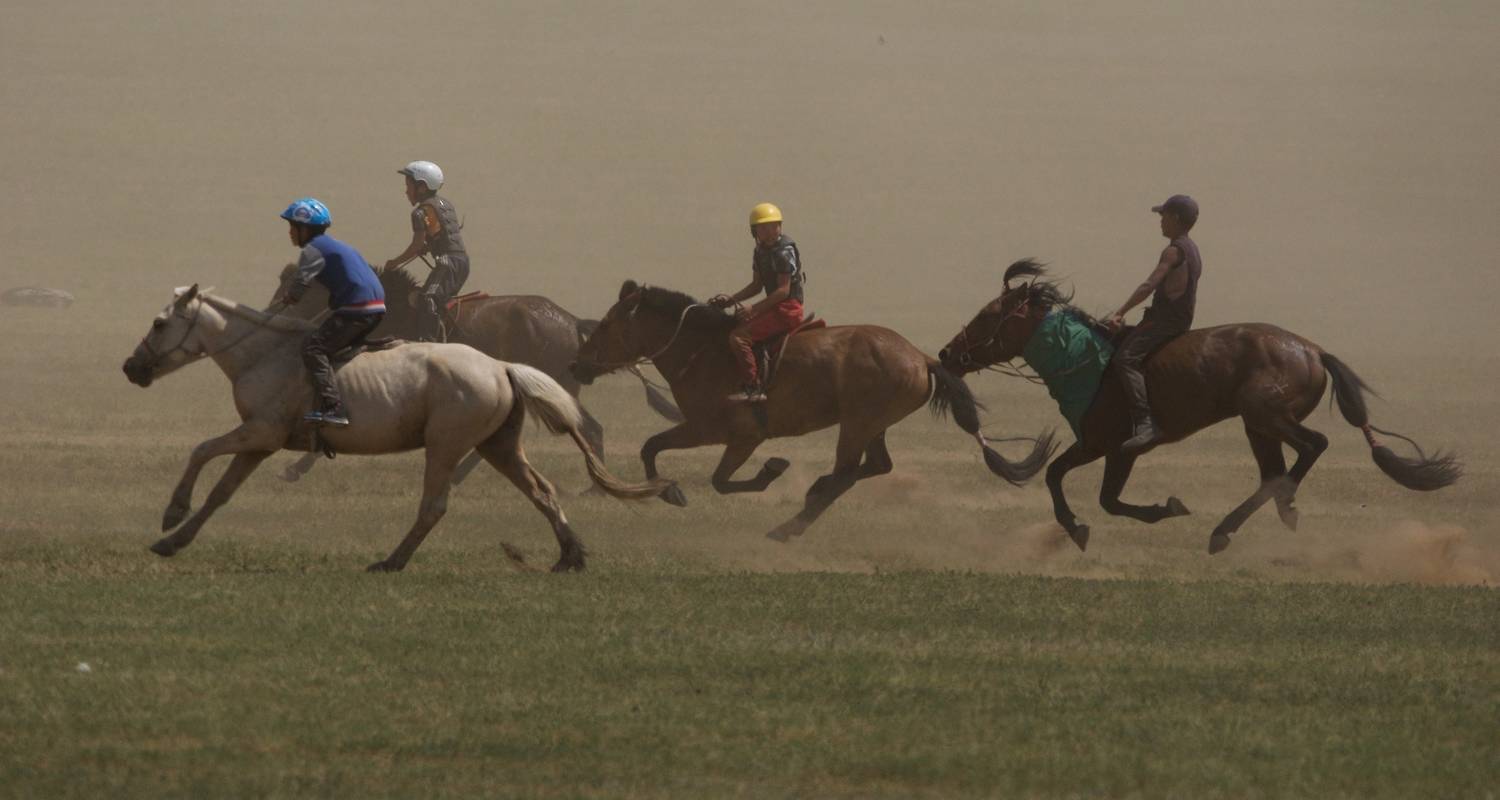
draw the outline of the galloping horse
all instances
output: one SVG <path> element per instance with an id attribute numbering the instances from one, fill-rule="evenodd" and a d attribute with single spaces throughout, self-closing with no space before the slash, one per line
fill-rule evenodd
<path id="1" fill-rule="evenodd" d="M 527 365 L 543 371 L 577 400 L 581 386 L 568 370 L 583 340 L 597 323 L 578 318 L 546 297 L 531 295 L 505 295 L 474 298 L 458 304 L 448 341 L 469 345 L 495 359 Z M 403 268 L 380 271 L 380 278 L 388 300 L 387 315 L 371 336 L 389 336 L 416 341 L 420 330 L 420 318 L 408 299 L 420 290 L 419 284 Z M 289 315 L 309 320 L 327 308 L 327 294 L 321 284 L 314 282 L 296 305 L 284 310 Z M 580 404 L 583 434 L 594 452 L 604 454 L 603 426 Z M 656 392 L 644 375 L 634 372 L 646 389 L 648 404 L 661 415 L 674 422 L 682 420 L 680 412 Z M 310 453 L 286 469 L 283 478 L 293 482 L 310 470 L 317 459 L 317 453 Z M 454 484 L 461 482 L 482 458 L 476 453 L 466 457 L 455 472 Z M 282 271 L 276 297 L 283 296 L 295 272 L 295 264 L 290 264 Z"/>
<path id="2" fill-rule="evenodd" d="M 1363 394 L 1368 387 L 1346 364 L 1309 341 L 1270 324 L 1247 323 L 1192 330 L 1161 347 L 1145 367 L 1152 410 L 1163 432 L 1163 443 L 1176 441 L 1223 420 L 1239 416 L 1260 469 L 1261 486 L 1212 530 L 1208 552 L 1220 553 L 1247 518 L 1269 499 L 1274 498 L 1283 524 L 1295 531 L 1298 515 L 1294 502 L 1297 488 L 1328 443 L 1327 437 L 1300 424 L 1319 403 L 1331 375 L 1334 397 L 1346 421 L 1364 432 L 1377 466 L 1400 485 L 1425 492 L 1450 485 L 1460 477 L 1463 469 L 1454 456 L 1438 453 L 1428 459 L 1418 446 L 1418 458 L 1403 458 L 1378 442 L 1374 433 L 1410 440 L 1371 425 Z M 1048 313 L 1071 313 L 1093 324 L 1035 261 L 1029 259 L 1013 263 L 1004 274 L 1004 292 L 990 303 L 939 352 L 946 368 L 964 374 L 1018 358 Z M 1057 520 L 1081 550 L 1088 544 L 1089 527 L 1078 522 L 1062 494 L 1062 480 L 1068 471 L 1104 456 L 1106 463 L 1100 500 L 1105 511 L 1150 523 L 1189 512 L 1175 496 L 1159 506 L 1136 506 L 1119 499 L 1136 458 L 1119 450 L 1131 433 L 1127 401 L 1117 380 L 1107 374 L 1081 424 L 1082 436 L 1051 463 L 1045 475 Z M 1282 450 L 1283 443 L 1296 451 L 1297 461 L 1287 470 Z M 1030 280 L 1012 288 L 1011 281 L 1024 278 Z"/>
<path id="3" fill-rule="evenodd" d="M 761 492 L 790 466 L 783 458 L 768 459 L 754 478 L 734 481 L 733 476 L 765 439 L 802 435 L 838 424 L 839 434 L 833 471 L 817 479 L 808 490 L 803 511 L 768 534 L 781 542 L 801 533 L 858 480 L 888 473 L 894 466 L 884 440 L 886 429 L 927 403 L 939 415 L 951 407 L 957 425 L 978 439 L 990 470 L 1016 485 L 1039 473 L 1052 451 L 1050 433 L 1036 440 L 1033 452 L 1020 462 L 1010 463 L 986 446 L 979 432 L 978 408 L 964 383 L 895 332 L 877 326 L 835 326 L 796 334 L 788 341 L 762 409 L 728 399 L 739 382 L 726 335 L 737 324 L 734 316 L 674 291 L 624 282 L 618 300 L 580 350 L 574 372 L 584 384 L 610 371 L 652 360 L 665 377 L 686 419 L 681 424 L 647 439 L 640 453 L 648 479 L 657 478 L 656 457 L 661 451 L 727 444 L 711 483 L 719 493 Z M 686 505 L 685 497 L 676 486 L 661 495 L 668 503 Z"/>
<path id="4" fill-rule="evenodd" d="M 604 491 L 623 500 L 657 496 L 671 484 L 657 480 L 628 485 L 612 477 L 581 435 L 582 418 L 575 401 L 556 382 L 532 367 L 498 362 L 464 345 L 413 343 L 357 356 L 336 373 L 352 423 L 346 428 L 322 429 L 316 434 L 341 451 L 356 454 L 383 454 L 426 447 L 426 462 L 422 497 L 416 522 L 390 557 L 369 567 L 370 571 L 399 571 L 445 512 L 452 474 L 461 457 L 474 450 L 515 484 L 549 520 L 562 551 L 553 571 L 583 570 L 585 552 L 558 505 L 554 487 L 527 462 L 519 441 L 526 411 L 533 413 L 554 433 L 568 433 L 584 455 L 589 477 Z M 158 377 L 210 356 L 232 383 L 234 403 L 243 421 L 236 429 L 197 445 L 163 517 L 162 531 L 177 530 L 150 547 L 158 555 L 170 556 L 190 544 L 209 518 L 265 458 L 280 449 L 312 449 L 314 433 L 300 418 L 312 407 L 312 394 L 299 357 L 298 344 L 312 326 L 305 321 L 274 316 L 201 291 L 195 286 L 179 290 L 122 367 L 129 381 L 146 388 Z M 197 476 L 208 461 L 226 453 L 235 457 L 201 509 L 179 528 L 188 515 Z"/>

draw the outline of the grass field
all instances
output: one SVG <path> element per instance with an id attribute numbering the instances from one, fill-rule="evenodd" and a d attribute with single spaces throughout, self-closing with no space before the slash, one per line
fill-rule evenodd
<path id="1" fill-rule="evenodd" d="M 138 391 L 117 373 L 120 356 L 62 337 L 51 352 L 10 344 L 6 368 L 37 373 L 32 389 L 5 405 L 0 468 L 8 478 L 0 568 L 0 795 L 697 796 L 1257 795 L 1483 796 L 1494 791 L 1500 754 L 1500 613 L 1485 440 L 1461 393 L 1441 409 L 1458 431 L 1402 420 L 1426 442 L 1470 440 L 1470 478 L 1443 496 L 1412 496 L 1380 477 L 1355 431 L 1320 415 L 1335 444 L 1302 494 L 1303 529 L 1292 534 L 1263 512 L 1216 558 L 1203 553 L 1211 522 L 1249 489 L 1254 467 L 1230 425 L 1142 465 L 1132 496 L 1180 494 L 1198 514 L 1152 527 L 1108 519 L 1091 500 L 1098 472 L 1085 470 L 1068 487 L 1096 533 L 1089 554 L 1077 553 L 1053 524 L 1042 488 L 1009 489 L 986 474 L 952 423 L 915 416 L 891 433 L 897 473 L 856 488 L 801 540 L 779 546 L 760 534 L 799 508 L 801 491 L 830 460 L 830 436 L 767 446 L 797 466 L 765 496 L 716 498 L 705 482 L 715 451 L 665 456 L 662 467 L 685 480 L 689 509 L 585 497 L 578 454 L 535 428 L 526 435 L 534 462 L 569 492 L 564 505 L 593 554 L 588 574 L 561 577 L 520 572 L 499 555 L 502 539 L 545 566 L 556 552 L 543 520 L 502 479 L 482 472 L 457 491 L 449 514 L 403 575 L 369 576 L 360 570 L 393 547 L 415 510 L 417 456 L 325 461 L 298 485 L 274 477 L 291 455 L 274 458 L 180 556 L 166 561 L 145 551 L 188 446 L 233 422 L 221 376 L 207 363 Z M 610 380 L 584 394 L 608 426 L 616 471 L 635 476 L 634 445 L 656 427 L 630 381 Z M 976 383 L 1007 431 L 1033 430 L 1051 421 L 1040 390 L 982 379 Z"/>

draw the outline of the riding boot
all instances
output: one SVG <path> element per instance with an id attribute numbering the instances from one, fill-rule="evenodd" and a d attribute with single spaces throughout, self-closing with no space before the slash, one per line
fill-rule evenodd
<path id="1" fill-rule="evenodd" d="M 1135 455 L 1145 451 L 1157 443 L 1161 437 L 1161 433 L 1148 410 L 1136 410 L 1132 412 L 1133 424 L 1132 437 L 1126 440 L 1121 446 L 1121 452 L 1126 455 Z"/>
<path id="2" fill-rule="evenodd" d="M 303 420 L 314 424 L 335 427 L 347 427 L 350 423 L 342 403 L 336 403 L 305 415 Z"/>

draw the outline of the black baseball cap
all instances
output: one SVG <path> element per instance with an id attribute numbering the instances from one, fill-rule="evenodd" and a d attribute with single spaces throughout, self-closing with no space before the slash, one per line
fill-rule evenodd
<path id="1" fill-rule="evenodd" d="M 1190 225 L 1195 223 L 1199 215 L 1199 208 L 1197 202 L 1188 195 L 1175 194 L 1159 205 L 1153 206 L 1151 210 L 1156 213 L 1172 212 Z"/>

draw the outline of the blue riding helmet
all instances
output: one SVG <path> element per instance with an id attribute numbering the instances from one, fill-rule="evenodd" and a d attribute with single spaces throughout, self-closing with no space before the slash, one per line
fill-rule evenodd
<path id="1" fill-rule="evenodd" d="M 280 217 L 291 222 L 308 225 L 325 227 L 331 225 L 331 214 L 326 205 L 314 198 L 306 197 L 294 201 L 281 213 Z"/>

